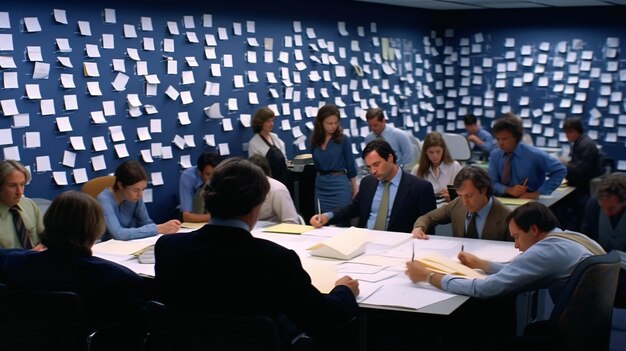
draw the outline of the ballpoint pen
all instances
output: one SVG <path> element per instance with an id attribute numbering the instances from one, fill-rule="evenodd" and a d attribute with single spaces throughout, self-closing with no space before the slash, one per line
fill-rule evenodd
<path id="1" fill-rule="evenodd" d="M 462 244 L 461 248 L 461 252 L 465 251 L 464 250 L 464 244 Z"/>
<path id="2" fill-rule="evenodd" d="M 414 256 L 415 252 L 414 251 L 414 242 L 415 241 L 411 240 L 412 250 L 411 262 L 415 261 L 414 260 Z"/>
<path id="3" fill-rule="evenodd" d="M 524 188 L 526 186 L 528 181 L 528 177 L 526 178 L 525 179 L 522 185 Z"/>
<path id="4" fill-rule="evenodd" d="M 319 198 L 317 200 L 318 216 L 318 220 L 321 224 L 321 206 Z"/>

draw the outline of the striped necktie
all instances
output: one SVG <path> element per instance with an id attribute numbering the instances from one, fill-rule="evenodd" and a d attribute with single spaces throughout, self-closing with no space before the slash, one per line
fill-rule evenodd
<path id="1" fill-rule="evenodd" d="M 18 238 L 24 249 L 31 249 L 32 245 L 31 243 L 20 213 L 19 212 L 19 208 L 17 205 L 10 208 L 11 213 L 12 215 L 15 228 Z"/>

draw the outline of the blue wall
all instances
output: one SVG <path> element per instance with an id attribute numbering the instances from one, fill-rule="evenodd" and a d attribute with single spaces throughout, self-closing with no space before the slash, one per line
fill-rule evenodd
<path id="1" fill-rule="evenodd" d="M 0 30 L 0 34 L 12 34 L 14 50 L 0 53 L 13 58 L 18 68 L 1 71 L 18 73 L 18 89 L 1 89 L 1 100 L 15 100 L 20 113 L 30 115 L 30 127 L 11 129 L 14 144 L 2 147 L 18 146 L 20 159 L 33 170 L 33 179 L 27 190 L 27 196 L 52 198 L 61 191 L 79 188 L 72 176 L 73 168 L 62 164 L 64 151 L 76 152 L 75 168 L 86 168 L 89 179 L 110 173 L 124 160 L 117 157 L 113 144 L 125 143 L 131 158 L 142 159 L 139 153 L 157 143 L 173 149 L 173 159 L 155 157 L 153 162 L 144 164 L 148 172 L 162 172 L 165 185 L 152 187 L 154 201 L 147 206 L 155 220 L 160 221 L 175 215 L 181 156 L 190 155 L 193 164 L 200 152 L 217 149 L 204 143 L 204 135 L 213 134 L 217 144 L 227 143 L 233 156 L 248 156 L 242 147 L 252 135 L 252 129 L 243 127 L 239 120 L 240 114 L 251 114 L 261 105 L 276 104 L 281 112 L 275 128 L 288 146 L 288 157 L 305 152 L 295 149 L 291 130 L 279 130 L 282 119 L 289 119 L 292 127 L 300 126 L 305 135 L 310 134 L 306 124 L 314 119 L 305 115 L 305 108 L 315 108 L 325 101 L 334 102 L 338 96 L 346 103 L 342 124 L 348 130 L 360 102 L 354 101 L 348 87 L 356 82 L 361 98 L 385 108 L 397 125 L 404 125 L 403 113 L 395 112 L 399 106 L 410 119 L 409 106 L 418 104 L 412 85 L 403 79 L 412 74 L 402 60 L 411 60 L 414 53 L 419 52 L 417 38 L 423 36 L 429 26 L 414 26 L 415 21 L 426 25 L 429 19 L 401 9 L 385 9 L 385 16 L 380 16 L 381 6 L 358 3 L 358 9 L 353 3 L 317 2 L 306 8 L 293 8 L 290 2 L 276 2 L 271 4 L 239 3 L 237 8 L 223 8 L 198 2 L 173 7 L 167 2 L 93 2 L 81 5 L 74 2 L 16 4 L 0 10 L 9 13 L 11 28 Z M 364 54 L 381 52 L 373 44 L 373 37 L 389 37 L 403 55 L 384 63 L 396 66 L 396 73 L 382 73 L 382 62 L 365 62 Z M 294 51 L 301 50 L 307 68 L 300 72 L 302 81 L 292 86 L 302 94 L 299 103 L 288 99 L 280 76 L 281 68 L 287 68 L 293 83 L 296 61 Z M 141 60 L 147 62 L 148 73 L 157 75 L 160 81 L 157 96 L 145 96 L 145 78 L 135 74 L 135 62 L 126 53 L 127 48 L 137 48 Z M 44 63 L 51 64 L 49 79 L 33 80 L 32 75 L 34 64 L 22 55 L 27 46 L 40 46 Z M 43 99 L 53 99 L 56 112 L 50 116 L 41 116 L 39 100 L 25 99 L 25 84 L 39 84 Z M 35 165 L 36 157 L 50 155 L 52 171 L 65 172 L 70 184 L 66 186 L 55 185 L 50 171 L 40 172 Z M 124 59 L 129 80 L 123 93 L 114 91 L 111 85 L 117 74 L 111 67 L 113 59 Z M 147 115 L 142 105 L 140 117 L 131 117 L 128 112 L 127 94 L 138 94 L 142 104 L 155 106 L 159 113 Z M 224 117 L 231 119 L 234 131 L 223 132 L 222 120 L 206 118 L 203 109 L 217 102 Z M 105 124 L 94 124 L 90 118 L 90 112 L 102 110 L 102 101 L 115 101 L 115 116 L 107 116 Z M 150 127 L 150 119 L 161 119 L 163 132 L 151 134 L 152 140 L 139 141 L 136 132 L 137 127 Z M 190 91 L 194 102 L 185 106 L 180 99 L 173 101 L 163 93 L 170 84 L 179 92 Z M 256 70 L 259 83 L 247 82 L 243 89 L 234 89 L 233 76 Z M 378 71 L 381 79 L 374 79 L 371 74 L 358 77 L 349 63 L 355 56 L 363 67 L 369 66 L 370 72 Z M 40 132 L 42 147 L 25 149 L 22 140 L 26 132 Z M 215 34 L 217 59 L 206 59 L 204 34 Z M 180 149 L 171 142 L 175 136 L 193 135 L 196 147 Z M 42 28 L 40 32 L 26 32 L 22 22 L 23 17 L 37 17 Z M 273 38 L 273 63 L 264 63 L 263 38 Z M 204 96 L 205 81 L 220 82 L 220 96 Z M 58 132 L 55 118 L 69 116 L 74 131 Z M 75 111 L 65 111 L 63 103 L 63 95 L 76 95 L 79 109 Z M 70 136 L 83 136 L 87 150 L 77 152 L 68 144 Z M 113 142 L 109 134 L 109 126 L 122 126 L 126 141 Z M 83 62 L 95 62 L 101 77 L 84 77 Z M 58 79 L 64 73 L 73 75 L 76 89 L 63 89 Z M 72 49 L 71 53 L 58 53 L 55 38 L 68 38 Z M 105 137 L 108 150 L 96 152 L 91 146 L 92 137 Z M 166 75 L 165 55 L 177 60 L 178 74 Z M 52 16 L 53 9 L 67 10 L 68 25 L 57 23 Z M 91 157 L 103 155 L 107 166 L 105 170 L 93 171 Z M 102 34 L 114 34 L 115 49 L 102 49 Z M 98 81 L 103 96 L 89 96 L 86 83 Z M 302 46 L 285 47 L 284 36 L 302 36 Z M 312 62 L 310 56 L 322 57 L 327 54 L 335 57 L 337 65 Z M 316 70 L 321 77 L 328 70 L 330 81 L 309 82 L 307 75 Z M 86 44 L 98 45 L 101 58 L 88 58 L 85 51 Z M 195 84 L 181 85 L 181 74 L 188 69 L 194 72 Z M 77 21 L 90 21 L 92 36 L 79 34 Z M 154 31 L 142 31 L 139 20 L 144 16 L 151 17 Z M 124 24 L 134 25 L 138 38 L 123 38 Z M 116 23 L 104 23 L 104 8 L 115 9 Z M 143 37 L 153 37 L 156 51 L 142 50 Z M 165 38 L 174 40 L 175 52 L 163 52 L 161 43 Z M 177 120 L 178 112 L 188 112 L 192 123 L 183 127 Z M 222 77 L 213 77 L 210 72 L 210 64 L 221 64 Z M 13 118 L 6 116 L 0 119 L 0 129 L 12 128 Z M 177 22 L 180 35 L 171 35 L 167 28 L 167 21 Z M 57 61 L 58 56 L 70 57 L 73 68 L 62 67 Z M 238 99 L 238 111 L 229 111 L 226 105 L 228 98 Z M 193 16 L 195 28 L 186 29 L 183 24 L 183 16 Z M 234 68 L 226 68 L 221 58 L 226 54 L 232 55 Z M 337 21 L 345 21 L 349 35 L 339 35 Z M 247 63 L 246 51 L 256 51 L 258 63 Z M 195 56 L 199 67 L 189 68 L 185 62 L 186 56 Z M 248 104 L 248 92 L 257 92 L 259 105 Z M 200 43 L 190 43 L 184 35 L 188 30 L 195 33 Z M 335 52 L 322 48 L 318 40 L 335 43 Z M 202 22 L 203 14 L 212 14 L 212 26 L 205 28 Z M 266 72 L 273 72 L 279 82 L 271 85 L 266 79 Z M 217 39 L 219 27 L 227 29 L 228 40 Z M 256 33 L 247 33 L 246 21 L 255 21 Z M 249 47 L 245 41 L 250 37 L 256 38 L 261 47 Z M 289 63 L 278 63 L 279 52 L 287 52 Z M 242 36 L 233 33 L 233 22 L 242 24 Z M 346 77 L 337 77 L 335 66 L 345 67 Z M 396 98 L 396 106 L 385 102 L 382 94 Z M 282 115 L 282 103 L 291 105 L 290 115 Z M 362 88 L 364 81 L 381 92 L 377 93 Z M 294 33 L 294 21 L 301 21 L 302 32 Z M 294 120 L 294 109 L 300 109 L 303 120 Z M 315 30 L 316 38 L 307 38 L 307 28 Z M 269 88 L 277 89 L 279 98 L 270 97 Z M 314 88 L 315 98 L 307 98 L 307 88 Z M 358 41 L 360 51 L 351 50 L 352 41 Z M 370 30 L 373 17 L 377 25 L 377 34 Z M 340 57 L 338 48 L 345 48 L 346 58 Z M 329 98 L 322 97 L 320 89 L 327 89 Z M 356 35 L 358 26 L 363 27 L 363 36 Z M 320 51 L 312 51 L 309 44 L 315 44 Z M 388 87 L 382 86 L 382 79 L 388 80 Z M 354 141 L 358 144 L 363 139 L 357 136 Z M 359 118 L 357 127 L 365 126 Z"/>
<path id="2" fill-rule="evenodd" d="M 52 3 L 39 1 L 0 7 L 0 12 L 9 12 L 11 29 L 0 29 L 0 34 L 12 34 L 14 51 L 1 51 L 0 56 L 11 56 L 18 67 L 0 69 L 1 73 L 18 72 L 18 89 L 4 89 L 4 76 L 0 74 L 0 100 L 14 99 L 20 113 L 29 115 L 30 127 L 13 129 L 13 117 L 4 115 L 0 120 L 0 129 L 11 129 L 13 144 L 2 143 L 1 148 L 18 147 L 21 161 L 33 169 L 33 180 L 27 189 L 27 196 L 52 198 L 61 191 L 79 188 L 72 176 L 73 168 L 61 164 L 65 150 L 77 153 L 74 168 L 86 168 L 89 178 L 111 173 L 121 161 L 113 149 L 115 144 L 125 143 L 131 158 L 141 159 L 140 152 L 151 148 L 155 143 L 172 148 L 173 159 L 154 158 L 154 162 L 143 164 L 149 172 L 162 172 L 165 185 L 152 187 L 154 201 L 147 206 L 155 220 L 162 221 L 175 215 L 181 156 L 189 155 L 193 164 L 200 152 L 217 149 L 204 143 L 203 136 L 213 134 L 217 143 L 227 143 L 233 156 L 248 156 L 243 147 L 253 133 L 239 122 L 240 114 L 252 114 L 259 106 L 276 104 L 281 112 L 274 129 L 287 144 L 289 159 L 301 152 L 293 144 L 292 130 L 279 130 L 282 120 L 289 120 L 292 128 L 298 126 L 308 136 L 306 109 L 340 98 L 346 104 L 342 124 L 354 137 L 356 159 L 361 149 L 360 129 L 366 125 L 359 108 L 375 104 L 386 110 L 392 122 L 422 137 L 430 130 L 458 130 L 458 117 L 467 111 L 479 113 L 485 126 L 507 109 L 522 115 L 543 108 L 546 103 L 555 103 L 555 110 L 536 117 L 524 117 L 537 144 L 562 145 L 559 126 L 564 117 L 572 115 L 571 109 L 559 108 L 560 100 L 576 95 L 554 92 L 553 71 L 564 70 L 564 78 L 590 79 L 590 88 L 584 89 L 574 86 L 574 92 L 587 92 L 581 115 L 587 120 L 597 101 L 600 87 L 609 86 L 611 91 L 625 93 L 624 82 L 619 76 L 624 64 L 620 57 L 621 47 L 616 48 L 618 72 L 606 72 L 606 59 L 603 54 L 607 38 L 614 37 L 624 44 L 623 7 L 492 11 L 431 11 L 347 1 L 322 1 L 306 4 L 284 1 L 207 4 L 199 1 L 178 2 L 175 7 L 164 1 L 98 1 L 86 3 L 67 1 Z M 609 103 L 617 113 L 610 113 L 609 106 L 600 108 L 599 126 L 591 126 L 605 152 L 617 160 L 626 160 L 624 149 L 625 135 L 616 135 L 616 142 L 605 141 L 607 133 L 618 133 L 620 116 L 625 115 L 623 98 Z M 536 67 L 522 67 L 521 45 L 530 45 L 532 59 L 543 53 L 549 58 L 543 74 L 535 74 L 533 82 L 514 88 L 513 81 Z M 160 81 L 157 96 L 145 96 L 145 78 L 135 74 L 135 62 L 126 55 L 126 48 L 137 48 L 142 61 L 147 62 L 148 73 L 157 75 Z M 293 83 L 296 63 L 295 50 L 301 50 L 306 68 L 300 72 L 302 81 L 292 86 L 301 96 L 300 101 L 289 100 L 280 76 L 281 68 L 288 68 Z M 23 54 L 27 46 L 40 46 L 44 63 L 51 64 L 49 79 L 32 80 L 33 64 Z M 592 67 L 610 75 L 614 82 L 602 84 L 588 72 L 570 73 L 569 65 L 580 65 L 582 51 L 593 51 Z M 54 99 L 55 115 L 40 115 L 39 101 L 24 98 L 26 84 L 39 84 L 43 99 Z M 117 74 L 111 69 L 112 59 L 124 59 L 129 80 L 124 92 L 113 91 L 111 83 Z M 136 117 L 128 116 L 127 94 L 138 94 L 143 105 L 155 105 L 158 113 Z M 70 185 L 56 186 L 50 171 L 38 172 L 35 166 L 36 157 L 50 155 L 52 171 L 66 172 Z M 578 53 L 577 60 L 562 68 L 554 67 L 555 45 L 562 41 L 568 42 L 568 50 Z M 399 55 L 387 61 L 366 62 L 366 55 L 381 54 L 381 49 L 372 42 L 386 37 Z M 228 40 L 217 40 L 216 59 L 205 58 L 204 34 L 218 35 L 218 28 L 226 28 Z M 90 112 L 102 110 L 102 101 L 115 101 L 116 114 L 100 125 L 90 122 Z M 222 115 L 232 121 L 234 131 L 224 133 L 221 119 L 208 119 L 202 109 L 219 102 Z M 161 119 L 162 133 L 151 133 L 152 140 L 137 141 L 137 127 L 149 127 L 151 119 Z M 517 62 L 517 70 L 504 73 L 505 88 L 495 88 L 497 63 Z M 170 85 L 180 92 L 190 91 L 194 102 L 184 106 L 180 99 L 173 101 L 163 93 Z M 233 76 L 257 71 L 259 83 L 246 82 L 244 88 L 234 89 Z M 26 132 L 40 132 L 42 147 L 24 148 L 23 139 Z M 508 101 L 485 105 L 486 90 L 508 93 Z M 42 32 L 26 33 L 22 21 L 23 17 L 38 17 Z M 175 136 L 193 135 L 196 146 L 180 149 L 171 142 Z M 70 117 L 74 131 L 62 133 L 56 129 L 55 117 Z M 100 78 L 84 77 L 82 62 L 97 62 Z M 68 143 L 70 136 L 84 136 L 87 151 L 74 151 Z M 76 89 L 63 89 L 58 81 L 61 73 L 73 74 Z M 122 126 L 126 140 L 113 143 L 109 134 L 109 126 Z M 64 111 L 63 95 L 76 95 L 79 109 L 75 111 Z M 273 38 L 273 63 L 263 62 L 265 38 Z M 220 83 L 220 96 L 207 96 L 203 94 L 206 81 Z M 97 152 L 91 148 L 91 137 L 105 137 L 108 150 Z M 94 172 L 90 163 L 92 157 L 100 155 L 106 159 L 107 169 Z M 69 38 L 72 53 L 58 53 L 55 38 Z M 56 23 L 52 15 L 53 8 L 67 10 L 68 25 Z M 166 75 L 165 55 L 177 60 L 178 75 Z M 103 96 L 88 96 L 86 84 L 98 80 Z M 83 36 L 78 33 L 77 21 L 90 21 L 92 36 Z M 307 76 L 313 71 L 330 74 L 330 81 L 310 82 Z M 102 34 L 114 34 L 115 49 L 102 49 Z M 349 62 L 354 56 L 366 70 L 365 76 L 357 76 Z M 123 24 L 135 25 L 138 38 L 123 38 Z M 101 58 L 87 58 L 85 44 L 98 45 Z M 285 47 L 285 37 L 301 35 L 303 46 Z M 151 17 L 154 31 L 142 31 L 139 20 L 142 16 Z M 195 84 L 181 85 L 182 71 L 193 71 Z M 104 23 L 104 8 L 115 9 L 116 23 Z M 162 50 L 162 39 L 174 39 L 175 52 L 167 53 Z M 156 51 L 142 50 L 143 37 L 154 38 Z M 333 56 L 338 64 L 325 64 L 312 61 L 311 55 L 321 60 L 324 54 Z M 188 112 L 192 124 L 184 126 L 177 121 L 178 112 Z M 56 61 L 59 56 L 70 57 L 74 68 L 64 68 Z M 221 64 L 222 77 L 212 77 L 209 64 Z M 179 35 L 170 34 L 166 25 L 169 20 L 178 23 Z M 222 57 L 225 53 L 233 56 L 233 68 L 223 67 Z M 195 28 L 185 29 L 182 16 L 193 16 Z M 483 67 L 481 74 L 475 71 L 486 58 L 493 59 L 493 68 Z M 536 86 L 539 75 L 550 77 L 548 88 Z M 238 100 L 238 111 L 229 111 L 226 104 L 230 97 Z M 339 35 L 337 21 L 346 21 L 348 36 Z M 186 56 L 194 56 L 200 65 L 190 69 L 185 62 Z M 248 92 L 257 92 L 259 105 L 248 104 Z M 212 14 L 212 27 L 203 27 L 202 14 Z M 335 52 L 319 47 L 319 40 L 334 43 Z M 195 33 L 200 43 L 189 43 L 184 34 L 188 31 Z M 266 72 L 273 72 L 280 82 L 272 84 L 266 81 Z M 247 51 L 257 52 L 257 63 L 247 63 Z M 233 22 L 242 24 L 242 36 L 233 35 Z M 351 84 L 355 84 L 363 103 L 352 98 Z M 246 21 L 255 21 L 256 33 L 247 33 Z M 482 51 L 477 53 L 462 45 L 463 38 Z M 255 38 L 261 46 L 256 48 L 246 45 L 249 37 Z M 573 39 L 582 39 L 582 49 L 571 49 Z M 280 52 L 288 53 L 289 63 L 278 62 Z M 509 38 L 515 39 L 515 46 L 507 49 L 503 43 Z M 542 42 L 550 43 L 550 50 L 543 52 L 538 48 Z M 302 32 L 294 33 L 294 21 L 301 21 Z M 338 77 L 335 68 L 345 67 L 346 77 Z M 307 38 L 306 28 L 314 29 L 317 38 Z M 290 115 L 282 114 L 283 103 L 290 104 Z M 529 97 L 528 106 L 520 106 L 520 97 Z M 307 98 L 307 88 L 314 88 L 315 98 Z M 546 136 L 546 127 L 555 129 L 554 137 Z M 383 64 L 394 68 L 390 74 L 383 73 Z M 295 109 L 300 109 L 302 120 L 294 120 Z M 360 51 L 351 50 L 352 41 L 358 41 Z M 279 98 L 271 97 L 268 89 L 277 89 Z M 339 48 L 345 48 L 346 58 L 339 57 Z M 604 120 L 614 119 L 613 127 L 606 126 Z M 483 42 L 476 42 L 476 33 L 485 37 Z M 514 58 L 505 58 L 506 52 L 515 52 Z M 328 91 L 328 99 L 321 96 L 322 88 Z M 371 23 L 376 23 L 377 33 L 371 32 Z M 464 66 L 460 58 L 467 58 L 470 66 Z M 320 51 L 313 51 L 309 44 L 315 44 Z M 470 85 L 464 86 L 463 78 L 469 78 Z M 481 85 L 471 82 L 481 76 Z M 467 88 L 467 95 L 461 97 L 462 88 Z M 541 125 L 535 134 L 532 125 Z"/>

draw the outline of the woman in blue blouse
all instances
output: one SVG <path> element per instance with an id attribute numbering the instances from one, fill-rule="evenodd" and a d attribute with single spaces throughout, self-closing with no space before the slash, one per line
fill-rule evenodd
<path id="1" fill-rule="evenodd" d="M 142 199 L 143 192 L 147 186 L 147 174 L 141 165 L 136 160 L 128 160 L 119 165 L 114 174 L 116 179 L 112 189 L 106 189 L 99 194 L 97 198 L 103 209 L 107 230 L 102 239 L 130 240 L 152 236 L 159 234 L 167 234 L 176 233 L 180 227 L 180 221 L 172 220 L 158 225 L 153 222 L 149 216 L 145 204 Z"/>
<path id="2" fill-rule="evenodd" d="M 322 213 L 331 211 L 336 208 L 350 204 L 357 191 L 356 182 L 356 167 L 352 151 L 350 138 L 344 134 L 339 122 L 339 111 L 336 105 L 326 104 L 320 108 L 316 117 L 311 138 L 312 155 L 317 173 L 315 184 L 315 200 L 319 199 Z"/>

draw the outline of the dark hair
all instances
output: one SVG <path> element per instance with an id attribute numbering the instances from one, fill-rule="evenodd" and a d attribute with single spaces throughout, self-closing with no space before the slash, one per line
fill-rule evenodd
<path id="1" fill-rule="evenodd" d="M 491 179 L 486 170 L 479 167 L 470 166 L 466 166 L 461 169 L 454 179 L 453 184 L 455 188 L 460 188 L 462 184 L 465 180 L 470 180 L 476 188 L 480 191 L 486 188 L 486 196 L 490 198 L 493 192 L 491 181 Z"/>
<path id="2" fill-rule="evenodd" d="M 393 163 L 396 164 L 396 155 L 389 143 L 383 140 L 379 139 L 375 139 L 367 144 L 363 150 L 362 155 L 363 160 L 370 152 L 376 151 L 383 159 L 387 160 L 388 156 L 392 154 Z"/>
<path id="3" fill-rule="evenodd" d="M 516 225 L 525 232 L 529 231 L 532 225 L 536 225 L 539 230 L 543 232 L 547 232 L 551 231 L 556 227 L 560 226 L 559 221 L 549 208 L 544 205 L 534 201 L 532 201 L 518 207 L 507 216 L 507 222 L 514 220 Z"/>
<path id="4" fill-rule="evenodd" d="M 320 146 L 324 143 L 325 139 L 325 132 L 323 124 L 326 118 L 330 116 L 335 115 L 340 118 L 339 110 L 337 106 L 333 104 L 326 104 L 319 109 L 314 123 L 314 127 L 311 139 L 311 144 L 313 148 Z M 336 129 L 331 138 L 335 143 L 341 143 L 343 139 L 343 130 L 339 122 L 337 129 Z"/>
<path id="5" fill-rule="evenodd" d="M 454 162 L 448 149 L 444 139 L 441 133 L 437 132 L 432 132 L 427 134 L 422 144 L 420 157 L 418 162 L 419 166 L 416 175 L 421 178 L 424 178 L 428 170 L 432 164 L 430 160 L 427 155 L 427 150 L 431 147 L 439 146 L 443 148 L 442 163 L 450 164 Z"/>
<path id="6" fill-rule="evenodd" d="M 118 186 L 118 182 L 121 182 L 123 187 L 135 184 L 140 181 L 148 180 L 147 173 L 138 161 L 134 160 L 125 161 L 117 167 L 114 174 L 115 178 L 115 182 L 113 188 L 115 190 L 119 190 Z"/>
<path id="7" fill-rule="evenodd" d="M 213 152 L 204 152 L 198 157 L 197 162 L 197 169 L 201 172 L 203 171 L 205 167 L 209 165 L 213 167 L 216 167 L 219 163 L 221 161 L 220 157 L 217 153 Z"/>
<path id="8" fill-rule="evenodd" d="M 257 206 L 264 202 L 270 186 L 266 176 L 260 168 L 251 162 L 247 160 L 239 158 L 230 158 L 221 162 L 215 169 L 212 175 L 211 181 L 205 188 L 204 195 L 205 207 L 212 216 L 217 218 L 228 219 L 234 218 L 248 214 Z"/>
<path id="9" fill-rule="evenodd" d="M 606 196 L 613 195 L 617 196 L 621 203 L 624 203 L 626 200 L 626 175 L 620 174 L 612 174 L 603 178 L 598 186 L 596 194 L 597 198 L 601 198 Z"/>
<path id="10" fill-rule="evenodd" d="M 249 161 L 258 166 L 262 169 L 266 176 L 272 177 L 271 176 L 271 169 L 268 161 L 265 157 L 258 154 L 255 154 L 248 158 Z"/>
<path id="11" fill-rule="evenodd" d="M 371 108 L 367 110 L 366 115 L 366 120 L 371 120 L 375 118 L 379 121 L 384 121 L 385 118 L 383 110 L 379 108 Z"/>
<path id="12" fill-rule="evenodd" d="M 466 114 L 463 118 L 465 126 L 466 125 L 474 125 L 478 123 L 476 116 L 472 114 Z"/>
<path id="13" fill-rule="evenodd" d="M 496 120 L 492 127 L 492 132 L 494 135 L 502 131 L 508 131 L 511 133 L 518 143 L 521 141 L 524 134 L 524 131 L 522 121 L 519 117 L 514 114 L 509 112 L 510 113 L 506 113 L 500 118 Z"/>
<path id="14" fill-rule="evenodd" d="M 60 194 L 54 199 L 43 217 L 43 221 L 45 229 L 40 235 L 41 243 L 50 249 L 58 249 L 75 252 L 91 254 L 91 248 L 98 237 L 102 235 L 106 229 L 106 225 L 101 207 L 95 198 L 87 194 L 76 191 L 68 191 Z"/>
<path id="15" fill-rule="evenodd" d="M 259 133 L 262 129 L 264 123 L 270 119 L 275 117 L 275 113 L 267 107 L 260 107 L 254 114 L 252 118 L 252 126 L 254 133 Z"/>
<path id="16" fill-rule="evenodd" d="M 583 134 L 584 131 L 582 122 L 581 118 L 577 117 L 566 118 L 563 124 L 563 130 L 565 131 L 572 130 L 576 131 L 580 134 Z"/>

